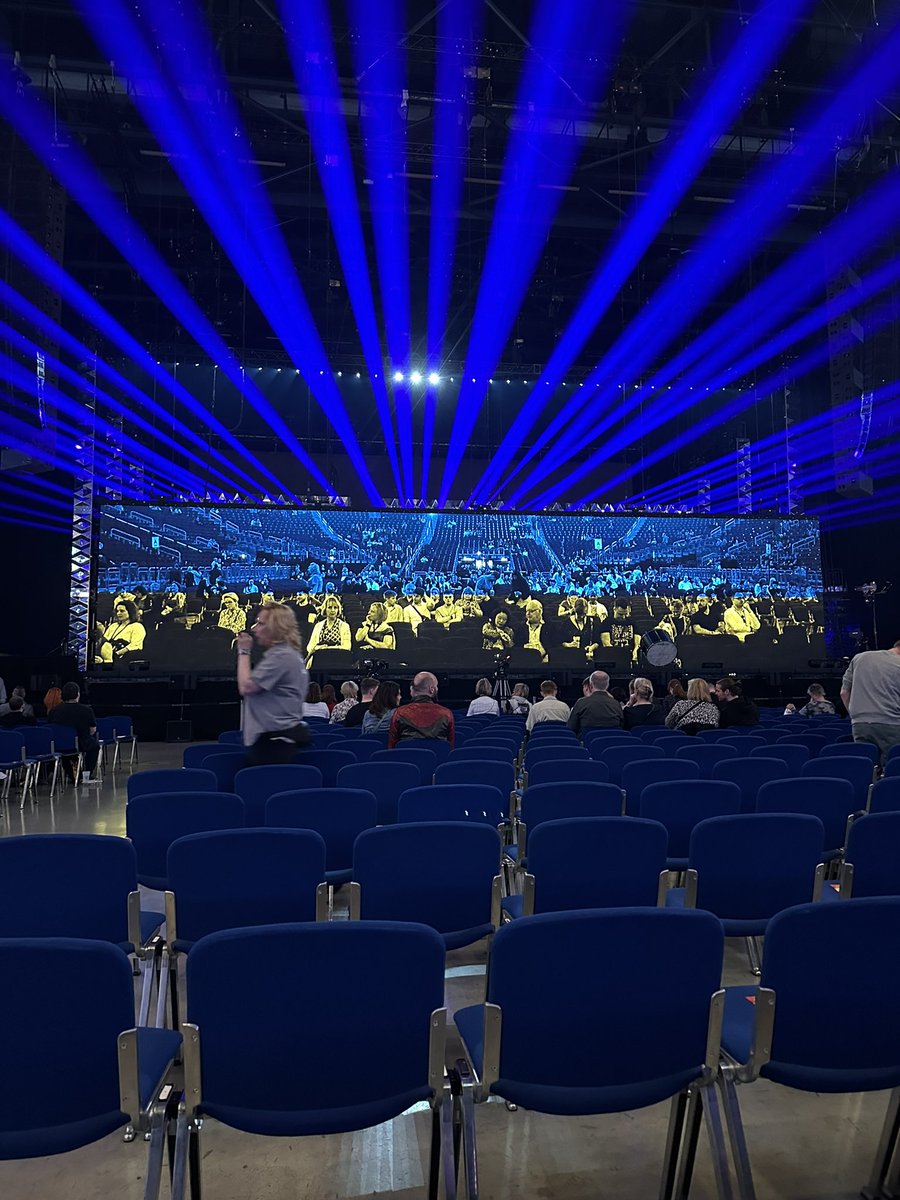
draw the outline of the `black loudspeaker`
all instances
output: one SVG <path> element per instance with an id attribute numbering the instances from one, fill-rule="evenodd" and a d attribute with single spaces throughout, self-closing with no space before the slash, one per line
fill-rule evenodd
<path id="1" fill-rule="evenodd" d="M 192 722 L 189 720 L 171 720 L 166 722 L 166 742 L 190 742 L 192 739 Z"/>

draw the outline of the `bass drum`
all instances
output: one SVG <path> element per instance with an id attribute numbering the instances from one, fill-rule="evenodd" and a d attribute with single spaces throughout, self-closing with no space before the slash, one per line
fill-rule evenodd
<path id="1" fill-rule="evenodd" d="M 642 637 L 640 643 L 640 649 L 648 663 L 655 667 L 663 667 L 672 663 L 677 658 L 677 648 L 670 634 L 664 630 L 658 628 L 646 632 Z"/>

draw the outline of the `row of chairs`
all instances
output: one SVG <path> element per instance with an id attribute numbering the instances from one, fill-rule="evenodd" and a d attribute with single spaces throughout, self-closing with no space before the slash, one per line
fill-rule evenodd
<path id="1" fill-rule="evenodd" d="M 897 958 L 883 953 L 900 935 L 900 899 L 862 899 L 838 905 L 803 905 L 786 910 L 770 924 L 759 987 L 720 988 L 724 932 L 716 917 L 701 911 L 630 908 L 541 915 L 499 929 L 492 945 L 487 1000 L 454 1014 L 465 1052 L 445 1066 L 444 943 L 422 924 L 387 922 L 276 925 L 216 932 L 198 941 L 188 958 L 183 1088 L 166 1074 L 181 1038 L 170 1031 L 130 1029 L 130 975 L 125 957 L 107 943 L 61 939 L 0 940 L 0 961 L 16 1021 L 0 1028 L 3 1062 L 27 1090 L 8 1089 L 0 1108 L 0 1153 L 10 1157 L 61 1152 L 95 1140 L 132 1119 L 150 1130 L 147 1196 L 158 1195 L 166 1134 L 173 1149 L 172 1196 L 200 1195 L 202 1118 L 210 1117 L 245 1132 L 296 1137 L 361 1129 L 391 1119 L 418 1102 L 430 1105 L 429 1196 L 455 1196 L 460 1176 L 473 1200 L 479 1194 L 475 1104 L 494 1096 L 535 1111 L 578 1117 L 637 1109 L 672 1100 L 660 1196 L 687 1197 L 701 1122 L 707 1124 L 718 1197 L 754 1195 L 736 1088 L 759 1076 L 804 1091 L 858 1092 L 900 1087 L 900 1034 L 894 1007 L 900 976 Z M 898 1091 L 893 1092 L 868 1194 L 887 1196 L 897 1191 Z M 47 977 L 66 978 L 75 1000 L 59 1010 Z"/>

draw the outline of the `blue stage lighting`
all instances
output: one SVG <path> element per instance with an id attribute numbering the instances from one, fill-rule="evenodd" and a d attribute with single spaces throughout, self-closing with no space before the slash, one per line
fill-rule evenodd
<path id="1" fill-rule="evenodd" d="M 393 375 L 394 382 L 401 383 L 404 381 L 404 374 L 401 370 L 396 370 Z"/>
<path id="2" fill-rule="evenodd" d="M 440 375 L 436 372 L 430 372 L 428 376 L 428 380 L 429 384 L 433 385 L 438 385 L 441 381 Z"/>
<path id="3" fill-rule="evenodd" d="M 410 380 L 412 383 L 417 385 L 421 383 L 422 379 L 422 374 L 418 371 L 413 371 L 410 376 Z"/>

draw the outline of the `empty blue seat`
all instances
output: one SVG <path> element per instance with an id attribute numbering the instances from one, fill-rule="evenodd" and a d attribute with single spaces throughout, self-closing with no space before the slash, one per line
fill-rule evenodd
<path id="1" fill-rule="evenodd" d="M 174 768 L 142 771 L 130 776 L 127 781 L 127 795 L 129 803 L 137 797 L 148 794 L 159 794 L 165 792 L 214 792 L 218 790 L 215 776 L 210 770 Z"/>
<path id="2" fill-rule="evenodd" d="M 198 939 L 218 930 L 263 925 L 328 919 L 328 898 L 325 871 L 326 847 L 321 835 L 309 830 L 259 828 L 198 833 L 177 839 L 168 849 L 167 868 L 170 889 L 166 898 L 166 936 L 175 952 L 187 952 Z"/>
<path id="3" fill-rule="evenodd" d="M 189 834 L 215 830 L 244 828 L 244 804 L 236 794 L 196 791 L 141 794 L 133 798 L 126 807 L 126 835 L 133 843 L 137 856 L 139 882 L 148 888 L 168 890 L 167 855 L 171 842 Z"/>
<path id="4" fill-rule="evenodd" d="M 726 744 L 721 740 L 715 744 L 706 744 L 695 741 L 685 746 L 679 746 L 675 751 L 675 758 L 689 760 L 696 764 L 701 774 L 701 778 L 712 780 L 715 767 L 718 763 L 739 757 L 739 751 L 735 746 Z"/>
<path id="5" fill-rule="evenodd" d="M 203 767 L 204 760 L 220 754 L 233 755 L 237 752 L 246 755 L 246 751 L 240 745 L 224 742 L 226 743 L 205 743 L 191 744 L 185 747 L 182 753 L 182 767 L 189 769 L 199 769 Z"/>
<path id="6" fill-rule="evenodd" d="M 357 761 L 353 754 L 344 750 L 323 750 L 309 749 L 298 752 L 292 760 L 293 764 L 314 767 L 321 772 L 323 786 L 328 787 L 336 786 L 337 774 L 341 768 L 352 765 Z"/>
<path id="7" fill-rule="evenodd" d="M 804 764 L 809 761 L 810 755 L 809 750 L 805 745 L 778 743 L 762 747 L 756 747 L 750 751 L 749 757 L 778 758 L 784 763 L 789 775 L 799 777 L 801 771 Z"/>
<path id="8" fill-rule="evenodd" d="M 403 763 L 413 766 L 418 772 L 418 780 L 421 785 L 426 785 L 432 782 L 438 765 L 437 755 L 431 752 L 427 746 L 422 750 L 411 750 L 405 747 L 399 747 L 395 749 L 378 751 L 368 760 L 371 765 L 386 763 L 396 764 Z"/>
<path id="9" fill-rule="evenodd" d="M 620 788 L 608 783 L 583 783 L 578 786 L 564 789 L 555 784 L 530 785 L 522 794 L 518 823 L 516 827 L 516 845 L 508 848 L 506 854 L 523 865 L 526 851 L 526 838 L 539 825 L 545 821 L 579 817 L 620 817 L 622 812 L 622 794 Z"/>
<path id="10" fill-rule="evenodd" d="M 823 823 L 826 857 L 835 858 L 843 847 L 849 815 L 857 808 L 851 786 L 847 781 L 836 778 L 788 778 L 772 780 L 760 786 L 757 796 L 757 812 L 774 813 L 805 813 L 817 817 Z"/>
<path id="11" fill-rule="evenodd" d="M 874 784 L 871 790 L 868 809 L 869 813 L 890 812 L 900 810 L 900 775 L 896 776 L 886 776 Z"/>
<path id="12" fill-rule="evenodd" d="M 497 788 L 480 784 L 470 784 L 464 787 L 432 785 L 412 788 L 403 792 L 399 799 L 397 820 L 401 823 L 432 821 L 446 822 L 471 821 L 488 824 L 496 828 L 506 820 L 507 797 Z"/>
<path id="13" fill-rule="evenodd" d="M 483 783 L 499 789 L 509 798 L 512 794 L 515 784 L 514 768 L 511 761 L 506 762 L 494 760 L 476 761 L 459 761 L 451 760 L 440 765 L 435 773 L 434 783 L 440 785 L 464 785 L 468 783 Z"/>
<path id="14" fill-rule="evenodd" d="M 222 731 L 218 736 L 218 742 L 222 744 L 243 746 L 243 733 L 241 729 Z"/>
<path id="15" fill-rule="evenodd" d="M 680 1173 L 686 1114 L 692 1128 L 696 1104 L 710 1105 L 715 1171 L 724 1190 L 726 1167 L 714 1090 L 709 1085 L 716 1075 L 718 1056 L 715 1016 L 723 956 L 722 926 L 708 913 L 629 908 L 541 914 L 505 925 L 493 941 L 486 1004 L 461 1009 L 454 1014 L 472 1072 L 463 1074 L 460 1105 L 462 1152 L 468 1179 L 476 1178 L 475 1122 L 471 1102 L 495 1095 L 534 1111 L 573 1116 L 634 1110 L 680 1094 L 683 1100 L 672 1105 L 663 1180 L 674 1180 Z"/>
<path id="16" fill-rule="evenodd" d="M 234 790 L 244 801 L 246 827 L 260 827 L 266 825 L 266 806 L 269 798 L 279 792 L 294 791 L 310 788 L 318 789 L 325 786 L 321 772 L 318 767 L 307 764 L 270 764 L 243 768 L 235 774 Z"/>
<path id="17" fill-rule="evenodd" d="M 386 921 L 416 920 L 435 929 L 441 936 L 447 951 L 469 945 L 494 932 L 500 920 L 500 835 L 488 824 L 468 821 L 407 823 L 367 830 L 359 835 L 354 846 L 350 909 L 351 919 Z"/>
<path id="18" fill-rule="evenodd" d="M 741 812 L 751 813 L 756 811 L 758 790 L 763 784 L 773 780 L 787 778 L 789 773 L 787 766 L 780 758 L 760 757 L 741 757 L 723 760 L 714 766 L 712 776 L 713 780 L 724 780 L 737 784 L 741 791 Z"/>
<path id="19" fill-rule="evenodd" d="M 870 743 L 864 742 L 839 742 L 835 741 L 823 747 L 819 754 L 819 759 L 827 759 L 834 756 L 847 757 L 858 757 L 865 758 L 871 765 L 873 769 L 880 763 L 881 756 L 878 747 Z"/>
<path id="20" fill-rule="evenodd" d="M 528 768 L 528 782 L 529 786 L 547 783 L 555 783 L 561 786 L 583 782 L 591 782 L 604 783 L 609 781 L 609 770 L 605 763 L 585 757 L 581 758 L 554 759 L 537 763 Z"/>
<path id="21" fill-rule="evenodd" d="M 324 839 L 326 847 L 326 880 L 336 887 L 349 881 L 352 875 L 353 845 L 360 832 L 375 826 L 377 817 L 377 801 L 371 790 L 341 788 L 323 788 L 278 793 L 271 797 L 266 806 L 266 825 L 270 827 L 312 829 Z"/>
<path id="22" fill-rule="evenodd" d="M 645 787 L 655 783 L 685 781 L 700 778 L 700 770 L 696 763 L 690 761 L 664 757 L 659 759 L 642 760 L 626 764 L 621 773 L 621 784 L 626 800 L 626 813 L 632 816 L 638 816 L 640 811 L 640 797 Z"/>
<path id="23" fill-rule="evenodd" d="M 805 778 L 835 778 L 847 781 L 852 786 L 855 807 L 860 810 L 866 808 L 872 781 L 873 767 L 868 757 L 834 755 L 829 757 L 820 757 L 805 764 L 801 769 L 801 776 Z"/>
<path id="24" fill-rule="evenodd" d="M 881 896 L 900 896 L 900 810 L 866 815 L 854 821 L 850 826 L 840 876 L 839 891 L 841 898 Z"/>
<path id="25" fill-rule="evenodd" d="M 399 797 L 406 791 L 421 785 L 421 772 L 419 766 L 404 760 L 385 759 L 373 760 L 341 768 L 337 778 L 337 787 L 344 789 L 360 789 L 369 791 L 374 794 L 377 804 L 376 825 L 396 824 Z"/>
<path id="26" fill-rule="evenodd" d="M 810 733 L 798 733 L 790 732 L 776 742 L 776 746 L 787 743 L 807 746 L 811 758 L 817 757 L 820 752 L 828 743 L 828 739 L 821 735 Z"/>
<path id="27" fill-rule="evenodd" d="M 641 743 L 635 738 L 632 745 L 623 745 L 607 746 L 603 743 L 594 743 L 591 748 L 592 757 L 596 757 L 608 767 L 610 782 L 620 787 L 622 786 L 622 773 L 625 766 L 631 763 L 656 759 L 661 760 L 667 756 L 665 750 L 659 746 Z"/>
<path id="28" fill-rule="evenodd" d="M 724 781 L 707 781 L 692 780 L 663 782 L 651 784 L 642 789 L 638 816 L 663 824 L 668 834 L 668 867 L 673 870 L 684 870 L 688 865 L 690 841 L 696 825 L 710 817 L 736 814 L 740 812 L 741 794 L 736 784 Z"/>
<path id="29" fill-rule="evenodd" d="M 224 746 L 218 749 L 225 751 L 205 757 L 200 764 L 200 768 L 211 771 L 216 779 L 218 791 L 235 791 L 235 779 L 238 773 L 246 768 L 247 755 L 243 749 L 230 746 Z"/>

